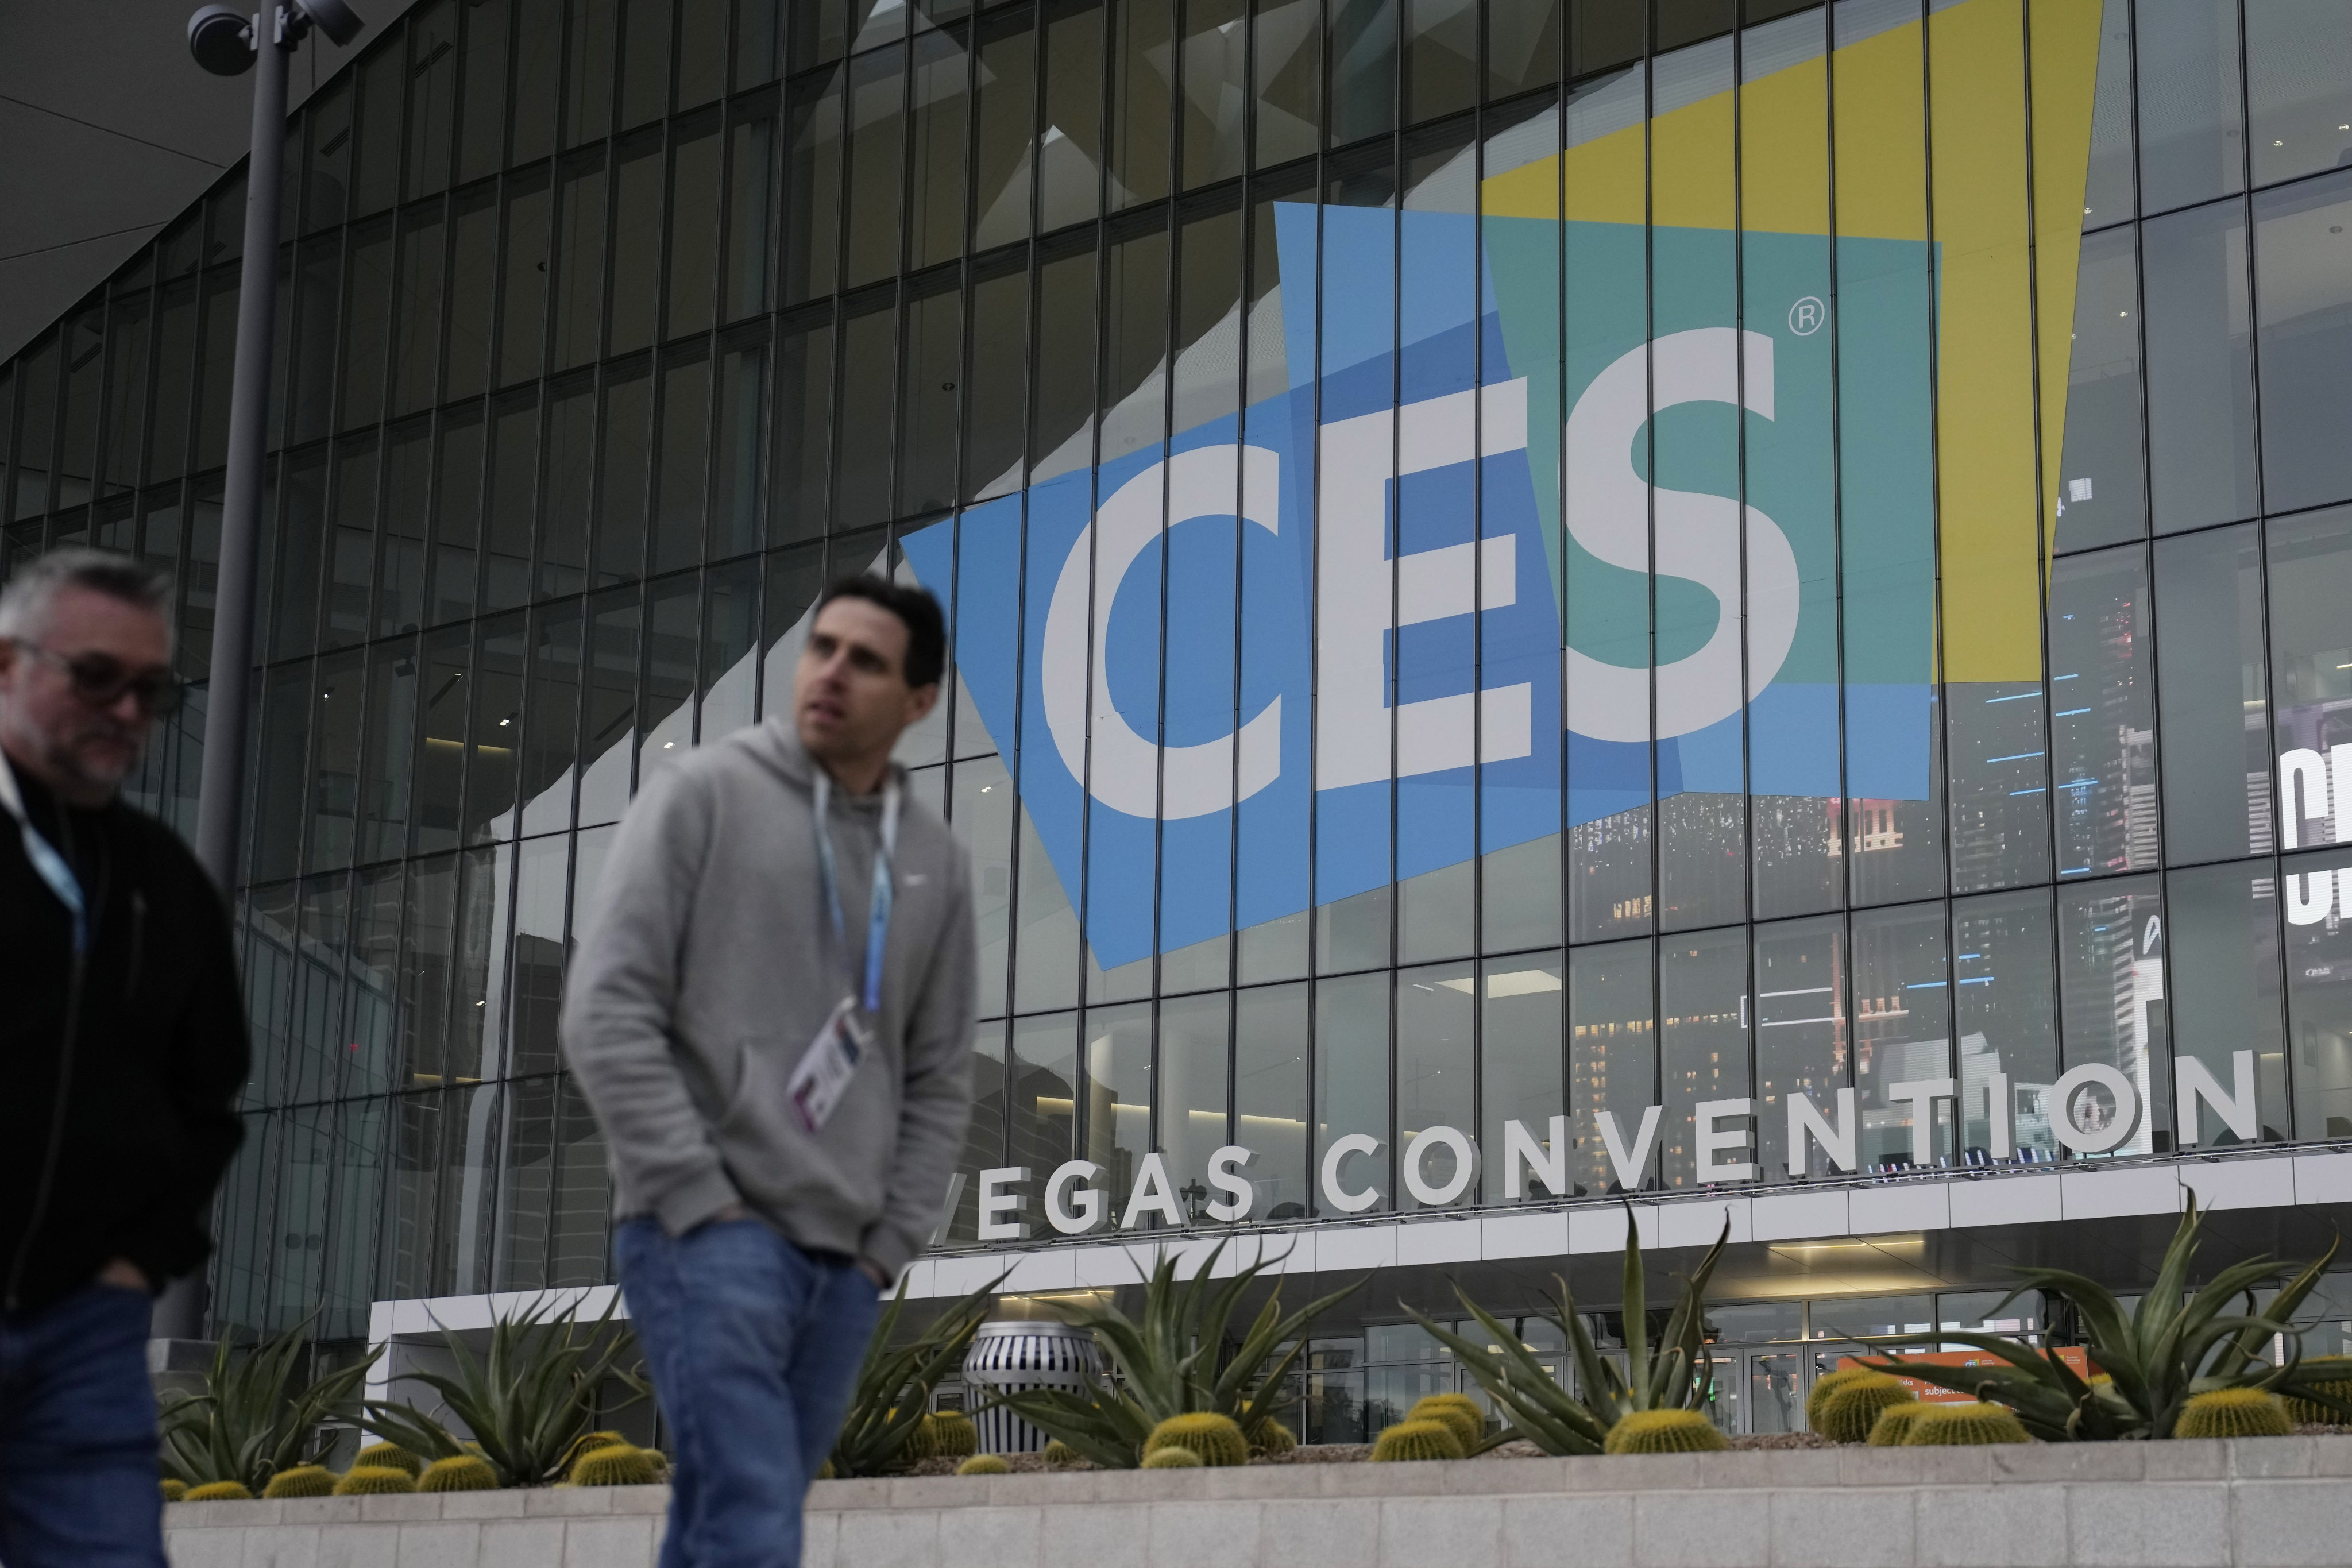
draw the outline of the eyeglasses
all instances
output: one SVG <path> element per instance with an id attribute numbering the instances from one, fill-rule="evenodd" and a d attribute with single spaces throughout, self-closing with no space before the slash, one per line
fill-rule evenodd
<path id="1" fill-rule="evenodd" d="M 27 641 L 18 641 L 16 646 L 26 653 L 66 672 L 77 697 L 93 708 L 107 709 L 115 706 L 126 693 L 135 695 L 143 711 L 151 717 L 168 716 L 179 708 L 184 693 L 183 679 L 167 667 L 131 671 L 112 657 L 98 653 L 68 658 Z"/>

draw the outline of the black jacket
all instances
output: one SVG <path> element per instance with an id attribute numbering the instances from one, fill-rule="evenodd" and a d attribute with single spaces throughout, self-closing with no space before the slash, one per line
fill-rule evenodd
<path id="1" fill-rule="evenodd" d="M 36 1310 L 83 1284 L 115 1255 L 131 1260 L 158 1286 L 201 1265 L 211 1248 L 207 1225 L 214 1191 L 243 1134 L 234 1102 L 247 1071 L 247 1040 L 229 921 L 221 900 L 189 851 L 164 824 L 118 801 L 100 811 L 60 810 L 53 796 L 21 768 L 13 770 L 32 824 L 77 868 L 90 910 L 89 945 L 72 1041 L 64 1039 L 75 979 L 70 914 L 30 864 L 17 823 L 0 809 L 0 1309 Z"/>

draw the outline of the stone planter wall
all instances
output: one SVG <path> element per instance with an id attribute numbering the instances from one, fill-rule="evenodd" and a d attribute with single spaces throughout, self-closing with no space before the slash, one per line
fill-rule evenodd
<path id="1" fill-rule="evenodd" d="M 2352 1563 L 2352 1442 L 2337 1437 L 1940 1449 L 1815 1449 L 1681 1457 L 1340 1465 L 819 1482 L 812 1494 L 805 1568 L 2013 1568 L 2104 1565 L 2260 1568 Z M 637 1488 L 173 1506 L 166 1513 L 174 1568 L 651 1568 L 657 1547 L 667 1489 Z"/>

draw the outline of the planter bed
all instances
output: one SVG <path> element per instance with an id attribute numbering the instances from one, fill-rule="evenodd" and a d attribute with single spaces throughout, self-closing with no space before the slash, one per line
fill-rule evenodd
<path id="1" fill-rule="evenodd" d="M 1816 1447 L 1684 1456 L 1380 1465 L 1308 1462 L 1212 1469 L 898 1478 L 821 1482 L 812 1491 L 805 1568 L 2014 1568 L 2018 1565 L 2159 1564 L 2252 1568 L 2352 1562 L 2352 1440 L 2330 1436 L 2222 1441 L 1885 1449 Z M 434 1568 L 651 1568 L 667 1489 L 654 1486 L 175 1505 L 166 1514 L 174 1568 L 431 1563 Z"/>

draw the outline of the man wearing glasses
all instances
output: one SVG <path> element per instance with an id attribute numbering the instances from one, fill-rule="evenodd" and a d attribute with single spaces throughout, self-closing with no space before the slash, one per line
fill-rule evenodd
<path id="1" fill-rule="evenodd" d="M 24 564 L 0 588 L 0 1068 L 8 1080 L 0 1094 L 0 1564 L 7 1568 L 163 1568 L 155 1408 L 145 1357 L 153 1293 L 205 1260 L 211 1195 L 241 1137 L 233 1100 L 246 1075 L 247 1044 L 227 910 L 189 851 L 169 827 L 118 798 L 153 719 L 177 707 L 168 579 L 126 556 L 63 550 Z"/>

